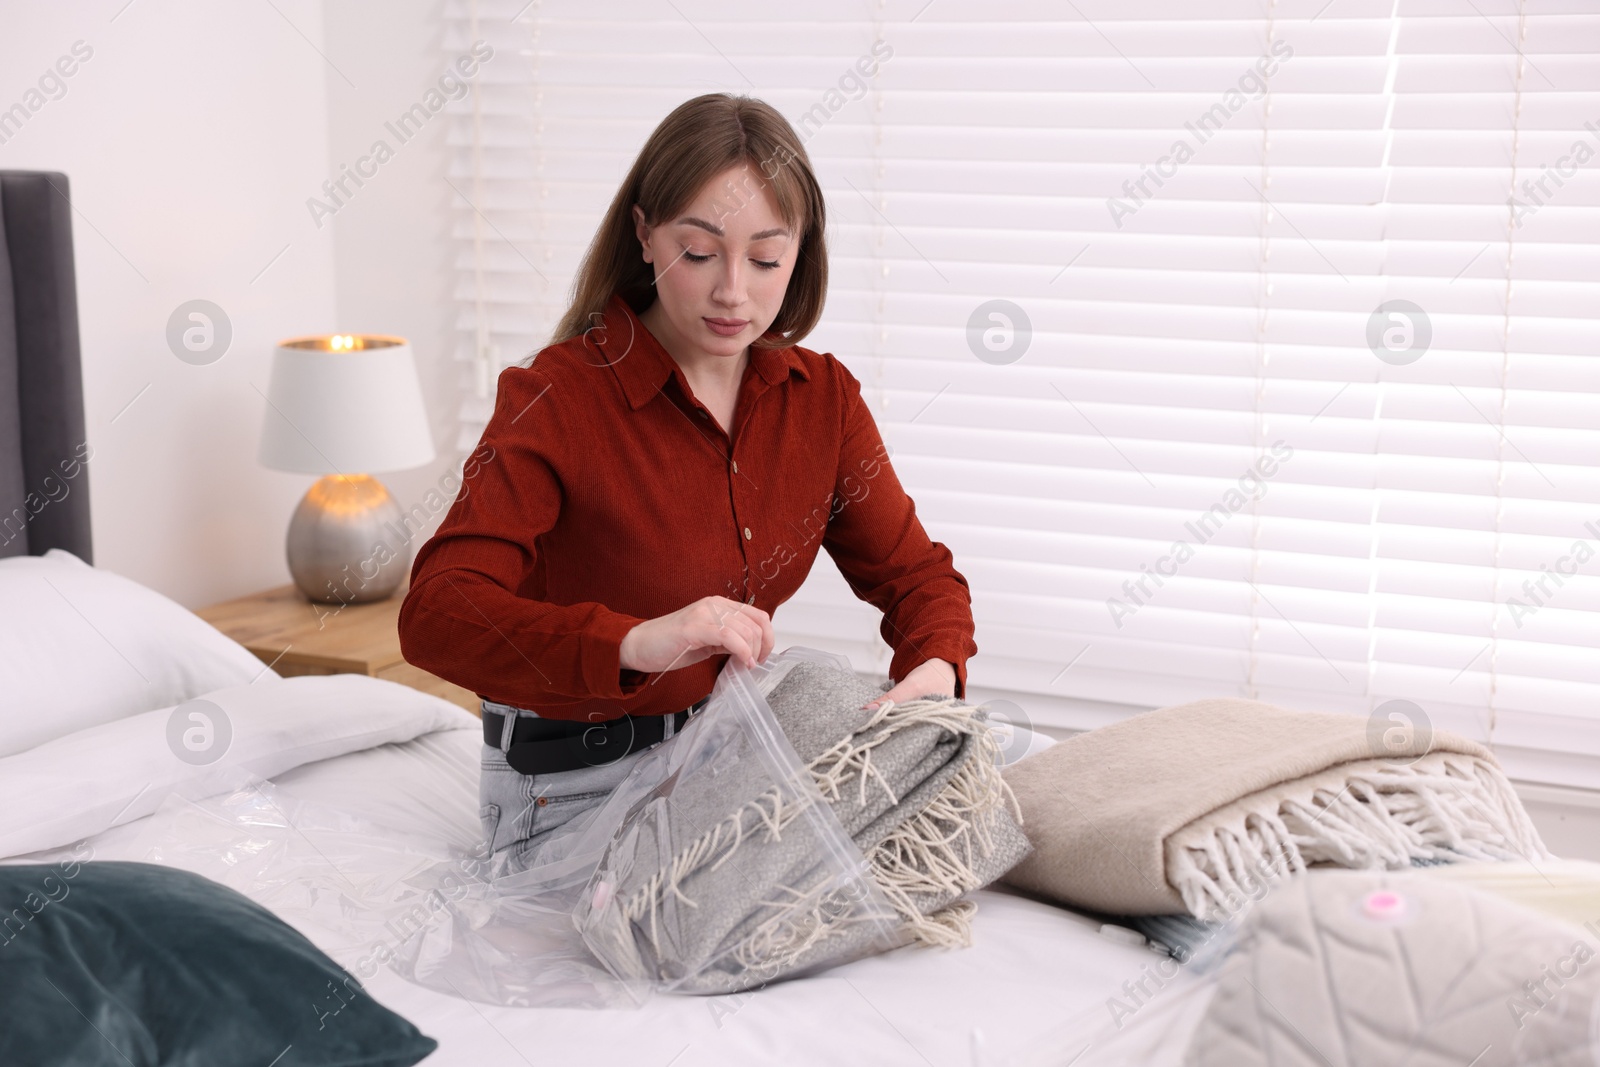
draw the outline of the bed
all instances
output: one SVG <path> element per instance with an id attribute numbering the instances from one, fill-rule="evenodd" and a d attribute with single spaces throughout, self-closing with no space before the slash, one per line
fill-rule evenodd
<path id="1" fill-rule="evenodd" d="M 170 759 L 167 728 L 173 706 L 128 714 L 77 730 L 58 723 L 55 735 L 0 759 L 0 863 L 50 863 L 71 855 L 102 860 L 164 860 L 157 845 L 171 850 L 170 808 L 264 778 L 280 795 L 391 829 L 471 849 L 478 841 L 477 772 L 482 740 L 477 718 L 446 701 L 385 681 L 356 675 L 276 679 L 240 649 L 231 659 L 223 635 L 199 631 L 143 647 L 132 631 L 180 632 L 152 591 L 124 587 L 96 600 L 91 583 L 129 584 L 59 552 L 0 567 L 0 587 L 16 592 L 18 572 L 33 570 L 70 598 L 152 680 L 159 676 L 157 659 L 185 641 L 201 699 L 226 711 L 231 724 L 230 759 L 200 768 Z M 383 969 L 366 982 L 367 992 L 440 1042 L 428 1064 L 580 1062 L 591 1064 L 745 1063 L 778 1058 L 794 1063 L 977 1064 L 1069 1062 L 1108 1025 L 1107 997 L 1148 970 L 1154 955 L 1101 933 L 1097 920 L 1000 890 L 980 892 L 974 947 L 963 950 L 905 949 L 750 993 L 708 998 L 658 996 L 634 1010 L 520 1009 L 475 1003 L 414 985 Z M 354 957 L 328 932 L 287 911 L 285 917 L 354 971 Z M 1133 1061 L 1102 1058 L 1098 1048 L 1077 1063 Z"/>
<path id="2" fill-rule="evenodd" d="M 172 807 L 264 779 L 282 795 L 470 848 L 477 840 L 478 719 L 458 707 L 393 683 L 352 677 L 281 679 L 238 646 L 156 593 L 92 567 L 68 179 L 63 175 L 0 171 L 4 258 L 0 258 L 0 520 L 11 518 L 0 560 L 0 592 L 16 625 L 0 655 L 7 709 L 0 711 L 0 864 L 45 863 L 88 850 L 95 860 L 154 860 L 151 830 Z M 980 891 L 972 949 L 904 949 L 752 992 L 719 997 L 655 997 L 633 1010 L 510 1008 L 448 996 L 381 970 L 365 983 L 368 993 L 438 1041 L 430 1066 L 570 1062 L 599 1065 L 743 1064 L 752 1062 L 938 1064 L 1177 1062 L 1182 1036 L 1165 1024 L 1140 1028 L 1148 1047 L 1118 1050 L 1107 1012 L 1107 998 L 1148 970 L 1151 952 L 1104 933 L 1092 918 L 1004 891 Z M 232 709 L 229 759 L 204 767 L 169 759 L 167 724 L 173 709 L 202 698 Z M 1187 1002 L 1176 982 L 1145 1016 L 1181 1015 Z M 301 922 L 314 942 L 328 933 Z"/>
<path id="3" fill-rule="evenodd" d="M 600 1065 L 793 1063 L 972 1064 L 1070 1063 L 1108 1022 L 1107 997 L 1148 967 L 1153 954 L 1100 934 L 1098 921 L 1056 907 L 999 891 L 979 891 L 974 947 L 962 950 L 905 949 L 750 993 L 719 997 L 655 997 L 636 1010 L 523 1009 L 473 1003 L 412 984 L 384 969 L 365 983 L 369 993 L 440 1042 L 428 1065 L 571 1062 Z M 449 723 L 407 741 L 386 743 L 299 765 L 270 779 L 283 793 L 392 826 L 416 825 L 428 834 L 452 834 L 464 848 L 477 841 L 476 778 L 480 744 L 476 718 L 440 700 L 435 712 Z M 84 839 L 96 859 L 148 859 L 146 815 Z M 415 715 L 419 704 L 412 692 L 392 683 L 362 679 L 373 713 Z M 65 847 L 10 857 L 5 862 L 48 862 L 69 853 Z M 1139 1058 L 1139 1062 L 1176 1062 L 1182 1047 L 1175 1036 L 1171 1060 Z M 328 686 L 330 679 L 294 679 L 296 685 Z M 1134 1062 L 1091 1055 L 1077 1063 Z M 322 932 L 302 927 L 315 941 Z"/>
<path id="4" fill-rule="evenodd" d="M 93 702 L 66 708 L 47 736 L 17 734 L 38 721 L 0 723 L 0 752 L 0 863 L 51 863 L 66 857 L 167 862 L 174 850 L 171 809 L 266 780 L 279 796 L 467 851 L 478 843 L 477 779 L 482 733 L 477 717 L 443 700 L 381 679 L 350 675 L 279 679 L 241 648 L 200 622 L 163 598 L 58 551 L 0 564 L 0 591 L 13 600 L 36 595 L 26 610 L 49 631 L 68 628 L 79 610 L 118 647 L 85 664 L 89 649 L 73 634 L 80 689 L 98 693 Z M 706 998 L 657 996 L 635 1010 L 521 1009 L 475 1003 L 415 985 L 384 969 L 366 981 L 367 992 L 440 1042 L 428 1064 L 581 1062 L 589 1064 L 790 1062 L 916 1064 L 1066 1063 L 1096 1042 L 1080 1063 L 1165 1062 L 1154 1054 L 1111 1058 L 1108 997 L 1148 972 L 1155 955 L 1103 933 L 1093 918 L 1013 894 L 980 890 L 972 949 L 906 949 L 749 993 Z M 198 767 L 171 759 L 168 726 L 173 715 L 201 701 L 224 710 L 231 726 L 227 760 Z M 192 698 L 165 693 L 160 707 L 142 712 L 128 705 L 103 722 L 72 728 L 122 696 L 102 680 L 116 679 L 123 655 L 154 685 L 162 682 L 162 659 L 177 654 L 188 672 L 173 682 Z M 354 972 L 356 955 L 333 933 L 288 910 L 282 916 Z M 42 647 L 30 660 L 57 679 L 65 669 Z M 197 868 L 252 893 L 248 877 Z M 48 613 L 56 591 L 73 602 L 72 612 Z M 69 700 L 60 691 L 22 696 L 28 702 Z M 1174 1009 L 1184 1005 L 1179 983 L 1162 994 Z M 28 578 L 48 579 L 49 588 L 28 593 Z M 143 644 L 138 635 L 153 632 L 163 637 Z M 1172 1063 L 1182 1050 L 1173 1036 Z"/>

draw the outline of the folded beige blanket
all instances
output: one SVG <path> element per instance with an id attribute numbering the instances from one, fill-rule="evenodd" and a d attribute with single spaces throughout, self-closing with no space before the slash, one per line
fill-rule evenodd
<path id="1" fill-rule="evenodd" d="M 1318 865 L 1397 870 L 1418 861 L 1542 859 L 1550 856 L 1491 752 L 1471 740 L 1439 731 L 1376 758 L 1362 717 L 1297 712 L 1250 700 L 1211 699 L 1150 712 L 1067 740 L 1005 768 L 1004 775 L 1017 799 L 1034 852 L 1003 879 L 1009 884 L 1077 907 L 1126 915 L 1188 913 L 1202 920 L 1227 918 L 1275 879 Z"/>

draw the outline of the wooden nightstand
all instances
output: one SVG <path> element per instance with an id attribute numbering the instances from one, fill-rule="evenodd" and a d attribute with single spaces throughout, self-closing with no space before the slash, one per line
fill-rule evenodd
<path id="1" fill-rule="evenodd" d="M 309 603 L 293 585 L 287 585 L 201 609 L 195 613 L 285 676 L 355 673 L 382 678 L 439 696 L 479 715 L 481 709 L 477 695 L 407 663 L 401 655 L 396 622 L 405 589 L 384 601 L 342 606 Z"/>

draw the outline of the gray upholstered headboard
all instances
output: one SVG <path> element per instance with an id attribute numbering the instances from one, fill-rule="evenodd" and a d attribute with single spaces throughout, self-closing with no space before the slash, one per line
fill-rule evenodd
<path id="1" fill-rule="evenodd" d="M 86 441 L 68 180 L 60 173 L 0 170 L 0 557 L 41 553 L 61 547 L 92 563 Z"/>

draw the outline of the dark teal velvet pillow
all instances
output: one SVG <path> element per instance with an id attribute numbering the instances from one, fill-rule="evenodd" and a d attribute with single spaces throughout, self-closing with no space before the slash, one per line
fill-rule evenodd
<path id="1" fill-rule="evenodd" d="M 188 872 L 146 863 L 69 861 L 50 865 L 0 865 L 0 1063 L 12 1067 L 217 1067 L 238 1064 L 280 1067 L 408 1067 L 432 1053 L 438 1044 L 366 994 L 356 979 L 270 911 L 225 886 Z"/>

